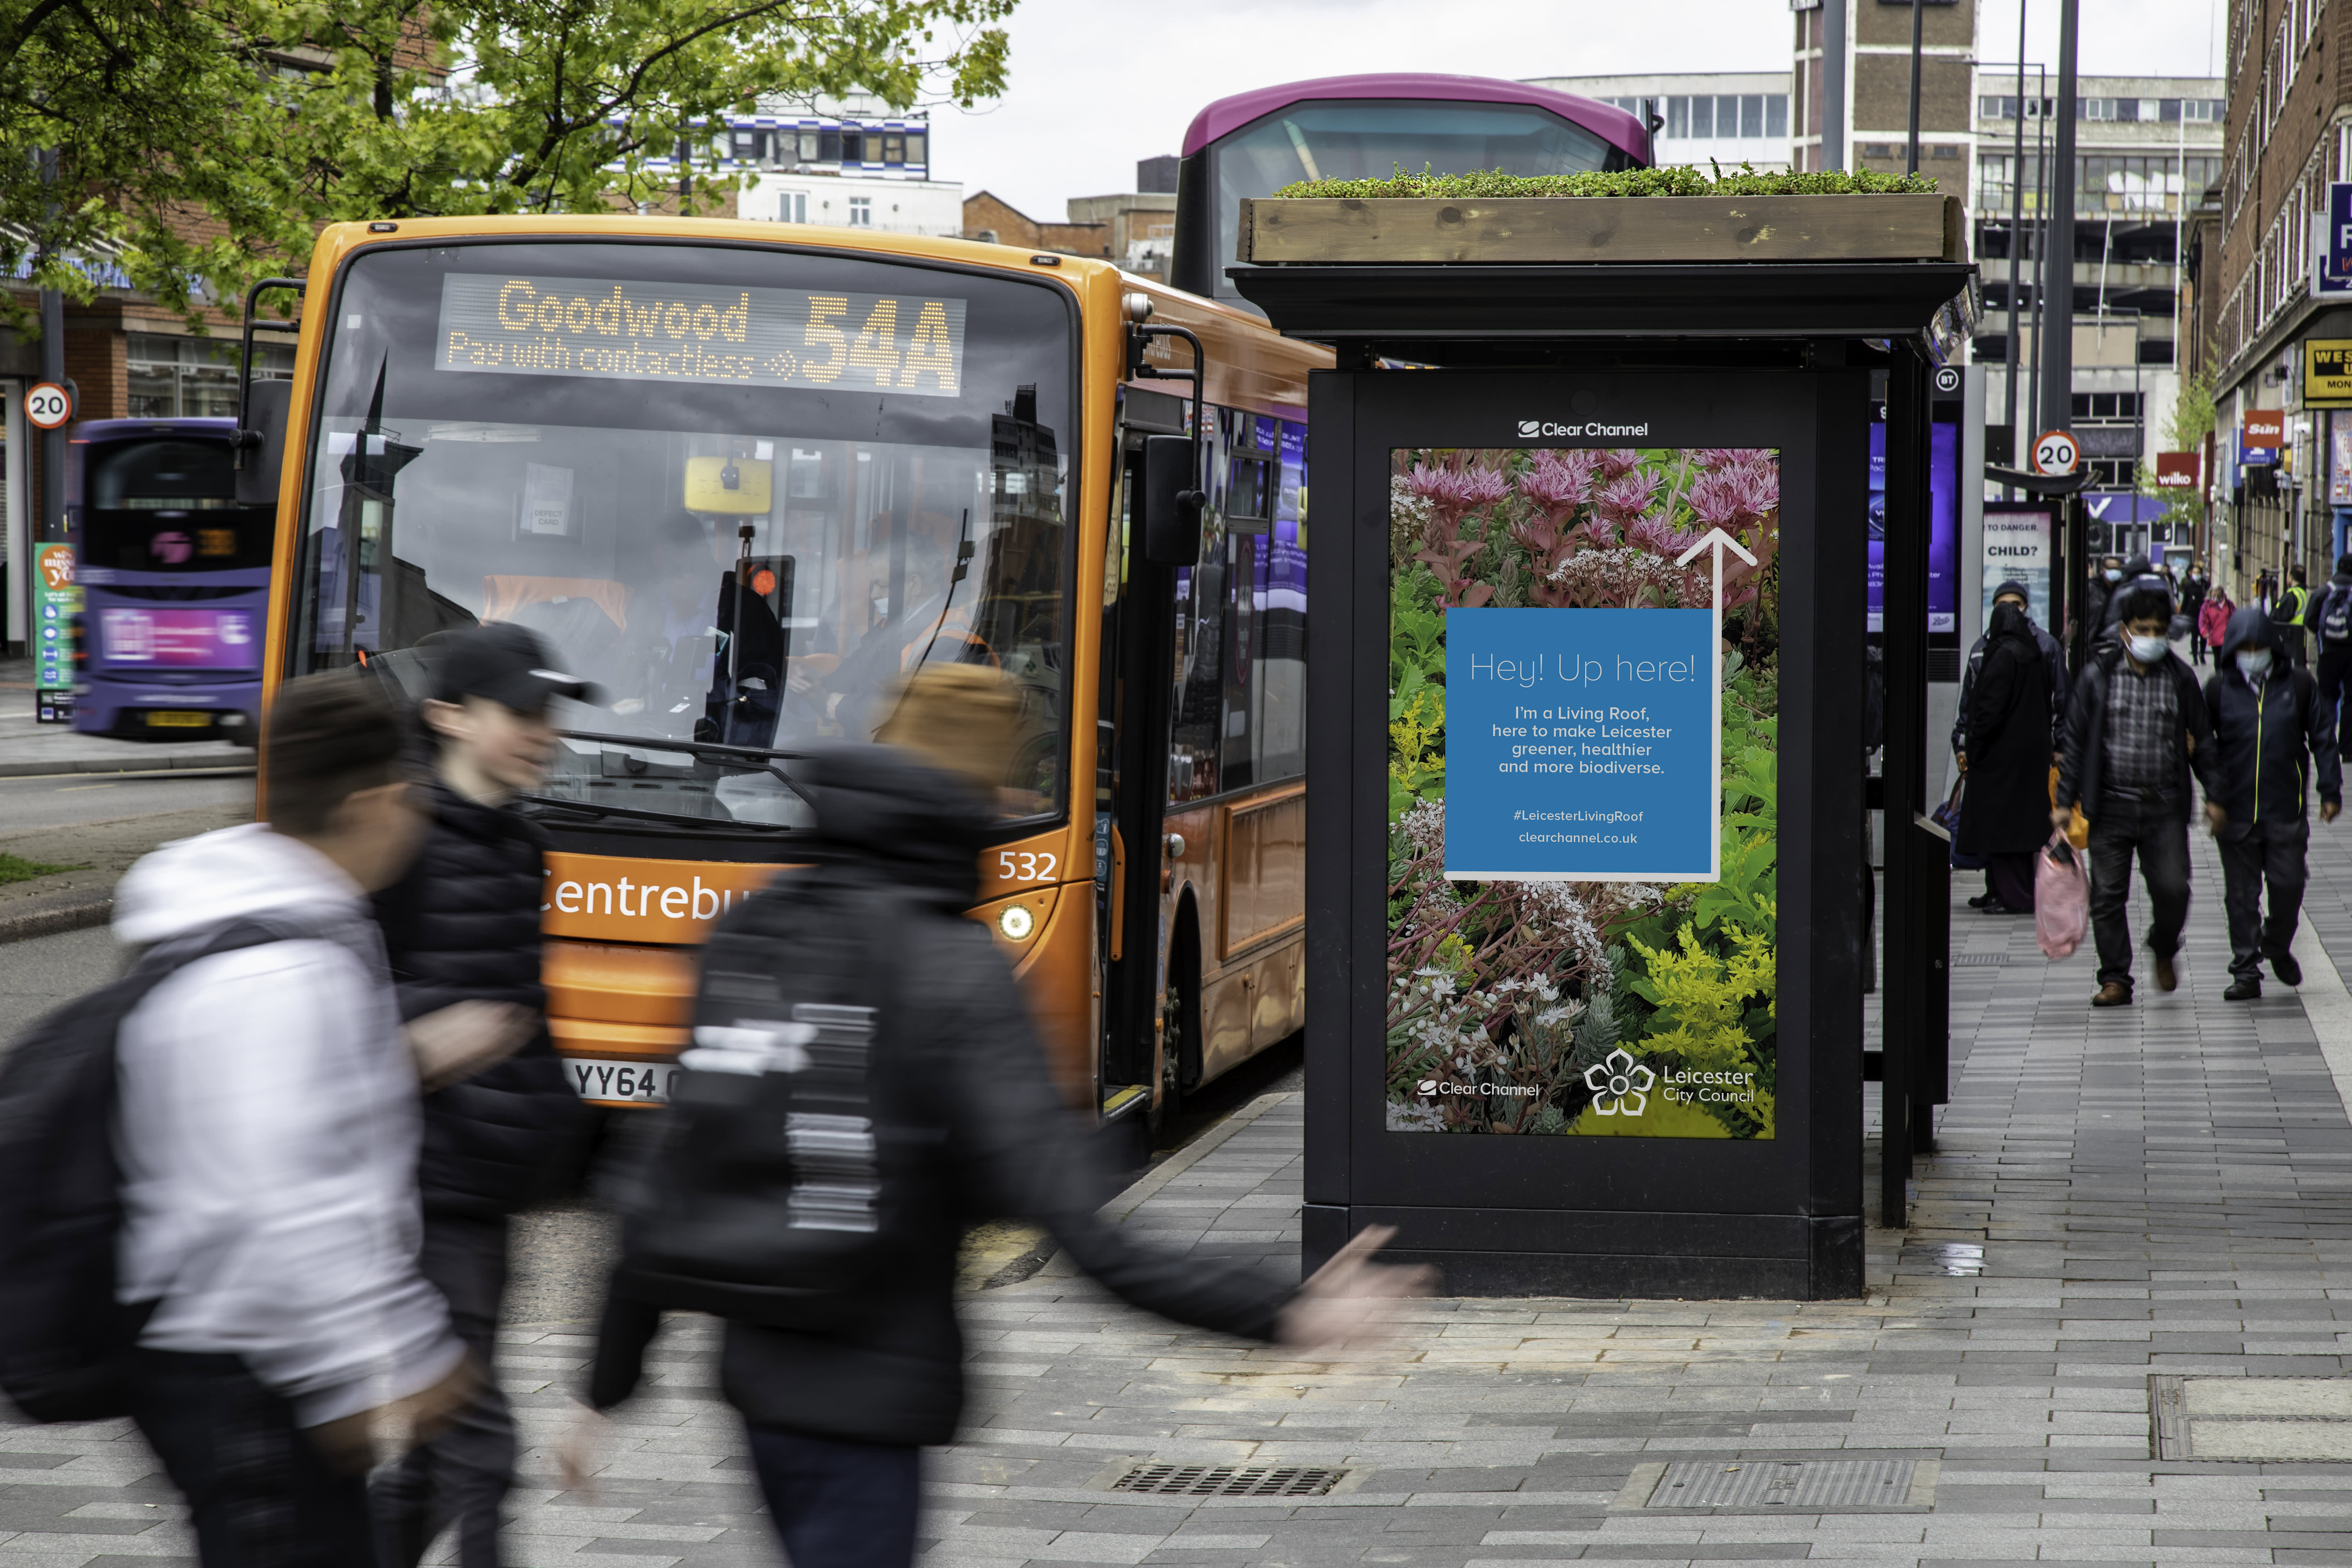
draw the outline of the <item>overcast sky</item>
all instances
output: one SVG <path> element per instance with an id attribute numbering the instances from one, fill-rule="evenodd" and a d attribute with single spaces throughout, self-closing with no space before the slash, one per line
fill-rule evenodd
<path id="1" fill-rule="evenodd" d="M 972 192 L 986 188 L 1037 219 L 1061 220 L 1067 197 L 1130 191 L 1137 159 L 1180 150 L 1183 131 L 1200 107 L 1224 95 L 1287 80 L 1370 71 L 1410 69 L 1518 78 L 1611 73 L 1788 69 L 1793 29 L 1785 0 L 1586 0 L 1574 5 L 1519 0 L 1023 0 L 1011 20 L 1010 89 L 999 102 L 976 113 L 936 110 L 934 172 Z M 2087 74 L 2206 74 L 2218 51 L 2218 0 L 2081 0 L 2081 68 Z M 2005 62 L 2016 55 L 2018 0 L 1983 0 L 1979 12 L 1979 57 Z M 2057 0 L 2028 0 L 2028 58 L 2056 67 Z"/>

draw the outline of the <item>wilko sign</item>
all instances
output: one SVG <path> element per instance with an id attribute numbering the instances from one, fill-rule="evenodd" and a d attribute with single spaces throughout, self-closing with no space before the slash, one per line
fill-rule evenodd
<path id="1" fill-rule="evenodd" d="M 2160 489 L 2197 489 L 2200 483 L 2200 454 L 2194 451 L 2180 452 L 2158 452 L 2156 463 L 2156 484 Z"/>

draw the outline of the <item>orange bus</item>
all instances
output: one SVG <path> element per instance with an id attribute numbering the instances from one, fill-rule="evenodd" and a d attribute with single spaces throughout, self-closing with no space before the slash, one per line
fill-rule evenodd
<path id="1" fill-rule="evenodd" d="M 521 803 L 551 836 L 544 905 L 551 1029 L 583 1099 L 616 1107 L 660 1103 L 687 1037 L 697 942 L 714 920 L 784 865 L 823 849 L 792 773 L 810 745 L 869 738 L 899 679 L 927 661 L 982 661 L 1020 687 L 1025 726 L 973 910 L 1014 963 L 1070 1100 L 1106 1119 L 1164 1117 L 1181 1097 L 1302 1025 L 1307 373 L 1330 360 L 1234 309 L 1136 279 L 1105 262 L 950 240 L 750 221 L 589 216 L 413 220 L 337 226 L 322 234 L 308 277 L 295 378 L 251 388 L 255 485 L 276 470 L 280 519 L 266 667 L 270 682 L 363 662 L 417 686 L 421 640 L 440 630 L 502 620 L 532 627 L 601 697 L 561 710 L 562 752 L 543 792 Z"/>

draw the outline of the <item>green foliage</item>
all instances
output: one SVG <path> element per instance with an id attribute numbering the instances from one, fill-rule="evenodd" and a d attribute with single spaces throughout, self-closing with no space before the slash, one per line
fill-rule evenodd
<path id="1" fill-rule="evenodd" d="M 1009 0 L 0 0 L 0 263 L 85 301 L 109 281 L 108 264 L 197 323 L 207 301 L 235 301 L 253 278 L 306 266 L 317 226 L 327 221 L 493 213 L 609 212 L 674 195 L 677 179 L 646 165 L 711 135 L 695 123 L 772 96 L 802 101 L 867 91 L 898 107 L 937 99 L 968 106 L 1003 89 Z M 719 206 L 725 184 L 698 174 L 687 208 Z M 55 183 L 44 184 L 34 153 L 59 149 Z M 19 326 L 22 302 L 0 301 Z"/>
<path id="2" fill-rule="evenodd" d="M 1646 964 L 1647 973 L 1630 981 L 1630 987 L 1656 1008 L 1639 1053 L 1645 1061 L 1670 1056 L 1685 1068 L 1701 1071 L 1753 1073 L 1757 1086 L 1757 1104 L 1723 1109 L 1754 1115 L 1768 1137 L 1773 1126 L 1773 1103 L 1757 1047 L 1776 1023 L 1777 954 L 1769 929 L 1759 931 L 1726 924 L 1727 943 L 1703 944 L 1693 924 L 1684 925 L 1673 949 L 1653 948 L 1633 938 L 1630 942 Z"/>
<path id="3" fill-rule="evenodd" d="M 1743 163 L 1739 173 L 1711 177 L 1690 166 L 1667 166 L 1612 172 L 1587 172 L 1563 175 L 1522 176 L 1497 170 L 1462 174 L 1407 173 L 1400 164 L 1389 179 L 1343 179 L 1297 181 L 1276 191 L 1276 197 L 1333 197 L 1369 199 L 1406 197 L 1496 198 L 1551 196 L 1600 197 L 1817 195 L 1936 194 L 1938 186 L 1931 176 L 1890 174 L 1866 171 L 1800 174 L 1760 173 Z"/>
<path id="4" fill-rule="evenodd" d="M 1433 581 L 1425 568 L 1415 566 L 1391 598 L 1389 816 L 1392 823 L 1418 798 L 1441 798 L 1444 793 L 1444 614 L 1431 603 Z"/>
<path id="5" fill-rule="evenodd" d="M 1671 1100 L 1653 1090 L 1641 1117 L 1601 1115 L 1589 1103 L 1571 1127 L 1576 1135 L 1692 1139 L 1727 1139 L 1735 1135 L 1727 1125 L 1702 1107 Z"/>
<path id="6" fill-rule="evenodd" d="M 78 866 L 48 863 L 24 858 L 9 853 L 0 852 L 0 885 L 29 880 L 83 868 Z"/>

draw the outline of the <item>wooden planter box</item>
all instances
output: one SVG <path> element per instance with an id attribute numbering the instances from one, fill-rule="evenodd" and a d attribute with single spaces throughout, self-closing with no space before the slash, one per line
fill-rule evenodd
<path id="1" fill-rule="evenodd" d="M 1864 261 L 1963 261 L 1965 246 L 1958 198 L 1937 195 L 1829 195 L 1740 197 L 1244 198 L 1239 261 L 1251 264 L 1632 263 Z"/>

